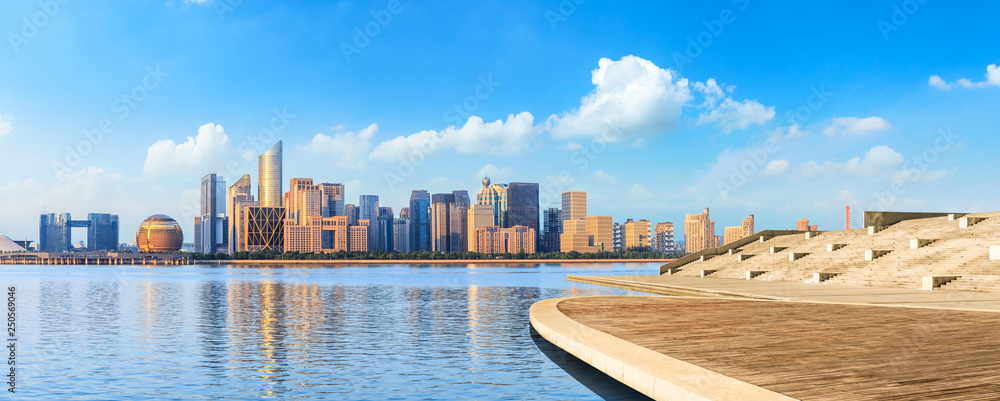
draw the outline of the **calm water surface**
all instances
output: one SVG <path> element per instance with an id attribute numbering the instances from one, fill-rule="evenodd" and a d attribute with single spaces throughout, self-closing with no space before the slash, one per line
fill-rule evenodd
<path id="1" fill-rule="evenodd" d="M 537 400 L 638 399 L 644 398 L 551 346 L 530 330 L 528 308 L 540 299 L 574 295 L 623 295 L 626 291 L 567 282 L 565 274 L 649 274 L 658 270 L 656 264 L 551 265 L 525 267 L 398 265 L 362 267 L 241 266 L 127 267 L 4 266 L 0 271 L 0 285 L 16 286 L 19 324 L 17 395 L 19 399 L 177 399 L 266 398 L 289 399 L 492 399 Z"/>

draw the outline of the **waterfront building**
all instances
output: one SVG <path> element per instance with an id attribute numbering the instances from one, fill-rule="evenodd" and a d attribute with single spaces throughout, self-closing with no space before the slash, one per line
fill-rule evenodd
<path id="1" fill-rule="evenodd" d="M 508 185 L 507 194 L 508 212 L 507 227 L 524 226 L 531 228 L 536 234 L 540 233 L 539 216 L 539 183 L 533 183 L 513 182 Z"/>
<path id="2" fill-rule="evenodd" d="M 392 208 L 388 207 L 379 207 L 377 219 L 377 245 L 375 249 L 379 249 L 389 251 L 393 251 L 395 247 L 394 244 L 394 214 Z"/>
<path id="3" fill-rule="evenodd" d="M 547 208 L 543 214 L 544 226 L 543 238 L 541 242 L 541 249 L 545 252 L 560 252 L 560 236 L 562 232 L 562 225 L 561 210 L 557 208 Z"/>
<path id="4" fill-rule="evenodd" d="M 229 253 L 232 254 L 246 248 L 242 241 L 245 236 L 242 231 L 244 227 L 244 208 L 248 206 L 257 206 L 258 204 L 251 193 L 251 179 L 249 174 L 244 174 L 240 179 L 229 188 L 227 199 L 228 231 Z"/>
<path id="5" fill-rule="evenodd" d="M 183 244 L 183 233 L 179 224 L 173 219 L 166 215 L 158 214 L 149 217 L 142 222 L 136 233 L 135 243 L 139 251 L 144 253 L 155 252 L 176 252 L 180 250 Z"/>
<path id="6" fill-rule="evenodd" d="M 562 192 L 562 214 L 561 216 L 563 221 L 583 219 L 587 217 L 587 192 L 577 191 Z"/>
<path id="7" fill-rule="evenodd" d="M 293 225 L 307 225 L 311 217 L 323 217 L 322 193 L 319 186 L 313 184 L 313 179 L 303 178 L 292 178 L 290 182 L 289 190 L 283 195 L 283 203 L 286 209 L 286 226 Z"/>
<path id="8" fill-rule="evenodd" d="M 323 183 L 318 184 L 321 194 L 321 209 L 322 217 L 329 217 L 344 216 L 344 189 L 343 184 L 337 183 Z"/>
<path id="9" fill-rule="evenodd" d="M 715 247 L 719 245 L 719 239 L 715 234 L 715 223 L 709 218 L 709 209 L 705 208 L 703 212 L 695 215 L 690 214 L 686 214 L 685 225 L 685 242 L 688 253 L 694 253 L 703 249 Z"/>
<path id="10" fill-rule="evenodd" d="M 196 219 L 195 232 L 195 248 L 196 252 L 209 254 L 228 251 L 228 220 L 226 214 L 226 204 L 227 192 L 225 179 L 211 172 L 201 179 L 200 194 L 200 217 Z"/>
<path id="11" fill-rule="evenodd" d="M 269 250 L 284 252 L 284 223 L 287 210 L 283 207 L 249 206 L 245 209 L 244 230 L 243 228 L 244 238 L 242 242 L 246 247 L 245 251 L 251 252 Z"/>
<path id="12" fill-rule="evenodd" d="M 741 225 L 743 229 L 743 236 L 746 237 L 751 235 L 755 233 L 754 222 L 754 215 L 750 214 L 747 218 L 743 220 Z"/>
<path id="13" fill-rule="evenodd" d="M 740 226 L 725 227 L 724 234 L 723 244 L 728 244 L 734 242 L 751 235 L 754 233 L 754 217 L 751 213 L 747 218 L 743 220 Z"/>
<path id="14" fill-rule="evenodd" d="M 468 210 L 471 205 L 469 196 L 467 191 L 463 190 L 452 191 L 455 201 L 449 216 L 450 219 L 449 226 L 451 233 L 449 240 L 451 241 L 450 252 L 459 252 L 469 250 L 468 244 L 471 234 L 468 228 Z"/>
<path id="15" fill-rule="evenodd" d="M 358 214 L 358 220 L 367 220 L 370 222 L 369 229 L 369 250 L 379 249 L 378 239 L 380 235 L 378 222 L 379 212 L 379 197 L 376 195 L 359 195 Z"/>
<path id="16" fill-rule="evenodd" d="M 98 213 L 88 214 L 88 220 L 73 220 L 70 213 L 51 213 L 40 215 L 38 251 L 43 252 L 65 252 L 73 250 L 112 251 L 117 250 L 119 235 L 119 216 L 110 214 Z M 72 228 L 87 228 L 87 248 L 77 248 L 72 243 Z"/>
<path id="17" fill-rule="evenodd" d="M 369 252 L 370 236 L 369 231 L 370 225 L 370 221 L 366 219 L 359 219 L 357 225 L 352 225 L 348 227 L 349 233 L 349 239 L 348 243 L 349 251 L 354 252 Z"/>
<path id="18" fill-rule="evenodd" d="M 0 234 L 0 254 L 4 254 L 19 253 L 27 252 L 26 248 L 20 245 L 13 241 L 8 237 Z"/>
<path id="19" fill-rule="evenodd" d="M 357 206 L 353 204 L 346 204 L 344 210 L 344 214 L 348 221 L 348 225 L 357 225 L 359 218 L 359 210 Z"/>
<path id="20" fill-rule="evenodd" d="M 439 252 L 452 252 L 452 232 L 451 225 L 453 221 L 451 216 L 455 209 L 455 197 L 453 193 L 447 194 L 434 194 L 431 198 L 431 241 L 432 251 Z"/>
<path id="21" fill-rule="evenodd" d="M 536 241 L 537 235 L 534 230 L 526 226 L 517 226 L 509 228 L 501 228 L 497 226 L 491 225 L 478 228 L 474 231 L 476 248 L 472 249 L 476 252 L 493 254 L 504 253 L 536 253 Z"/>
<path id="22" fill-rule="evenodd" d="M 411 194 L 409 206 L 411 232 L 410 237 L 411 244 L 410 249 L 414 251 L 427 251 L 431 250 L 431 235 L 430 212 L 431 199 L 429 193 L 425 190 L 414 190 Z"/>
<path id="23" fill-rule="evenodd" d="M 797 231 L 810 231 L 809 219 L 804 218 L 797 221 Z"/>
<path id="24" fill-rule="evenodd" d="M 667 254 L 675 254 L 684 252 L 683 248 L 680 243 L 675 242 L 674 233 L 674 224 L 671 222 L 662 222 L 655 225 L 654 242 L 654 248 L 658 251 Z"/>
<path id="25" fill-rule="evenodd" d="M 586 218 L 574 220 L 563 220 L 563 233 L 560 239 L 560 247 L 562 252 L 570 252 L 574 251 L 582 253 L 590 253 L 602 251 L 611 251 L 613 248 L 613 222 L 611 216 L 587 216 Z"/>
<path id="26" fill-rule="evenodd" d="M 468 249 L 471 250 L 480 249 L 476 242 L 479 237 L 475 234 L 477 229 L 488 226 L 495 226 L 494 221 L 494 209 L 492 205 L 478 205 L 471 205 L 467 213 L 468 232 L 473 234 L 468 236 Z"/>
<path id="27" fill-rule="evenodd" d="M 623 249 L 627 250 L 637 248 L 651 248 L 652 229 L 651 224 L 648 220 L 642 219 L 634 222 L 631 218 L 626 223 L 622 225 L 623 239 Z"/>
<path id="28" fill-rule="evenodd" d="M 508 227 L 508 186 L 505 184 L 492 184 L 488 177 L 484 177 L 482 181 L 483 186 L 477 194 L 477 204 L 482 205 L 491 205 L 494 209 L 494 225 L 501 227 Z"/>
<path id="29" fill-rule="evenodd" d="M 617 251 L 623 249 L 624 245 L 624 224 L 618 223 L 616 221 L 613 225 L 612 233 L 613 231 L 613 250 Z M 632 221 L 629 218 L 628 221 Z"/>
<path id="30" fill-rule="evenodd" d="M 410 219 L 402 217 L 404 211 L 408 211 L 408 208 L 403 208 L 400 213 L 401 217 L 394 220 L 393 225 L 393 243 L 394 247 L 393 250 L 397 252 L 411 252 L 410 229 Z"/>
<path id="31" fill-rule="evenodd" d="M 279 141 L 267 151 L 258 157 L 258 200 L 261 207 L 282 207 L 283 186 L 282 173 L 282 141 Z"/>
<path id="32" fill-rule="evenodd" d="M 591 240 L 590 244 L 595 247 L 598 251 L 609 251 L 613 250 L 613 218 L 610 216 L 587 216 L 585 220 L 587 233 Z"/>

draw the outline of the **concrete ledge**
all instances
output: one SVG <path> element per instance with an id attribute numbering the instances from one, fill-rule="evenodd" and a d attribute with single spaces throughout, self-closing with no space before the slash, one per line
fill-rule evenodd
<path id="1" fill-rule="evenodd" d="M 936 241 L 937 240 L 931 239 L 914 239 L 910 240 L 910 249 L 918 249 L 926 246 Z"/>
<path id="2" fill-rule="evenodd" d="M 737 260 L 738 262 L 742 262 L 747 260 L 752 257 L 756 255 L 753 254 L 738 254 L 737 256 Z"/>
<path id="3" fill-rule="evenodd" d="M 828 280 L 840 274 L 841 273 L 834 273 L 829 272 L 825 273 L 814 273 L 813 276 L 812 282 L 815 283 L 820 283 Z"/>
<path id="4" fill-rule="evenodd" d="M 788 248 L 786 247 L 771 247 L 770 249 L 770 253 L 772 254 L 776 254 Z"/>
<path id="5" fill-rule="evenodd" d="M 672 275 L 677 273 L 681 270 L 678 268 L 668 268 L 662 273 L 660 274 Z"/>
<path id="6" fill-rule="evenodd" d="M 813 232 L 808 232 L 804 233 L 804 238 L 808 240 L 809 239 L 816 237 L 818 234 L 819 236 L 819 232 L 811 231 Z"/>
<path id="7" fill-rule="evenodd" d="M 789 256 L 789 261 L 794 261 L 802 258 L 809 255 L 809 253 L 799 253 L 791 252 L 787 255 Z"/>
<path id="8" fill-rule="evenodd" d="M 767 241 L 768 240 L 772 239 L 774 237 L 768 236 L 761 236 L 759 240 L 760 243 L 763 243 Z"/>
<path id="9" fill-rule="evenodd" d="M 990 260 L 993 261 L 1000 261 L 1000 246 L 990 246 Z"/>
<path id="10" fill-rule="evenodd" d="M 701 270 L 700 275 L 700 277 L 706 277 L 713 273 L 717 272 L 719 270 Z"/>
<path id="11" fill-rule="evenodd" d="M 888 226 L 869 226 L 868 229 L 868 235 L 873 235 L 877 233 L 885 230 Z"/>
<path id="12" fill-rule="evenodd" d="M 951 221 L 958 219 L 966 215 L 963 213 L 950 213 L 952 214 L 948 214 L 948 220 Z"/>
<path id="13" fill-rule="evenodd" d="M 701 255 L 699 259 L 700 262 L 704 262 L 709 260 L 715 256 L 713 255 Z"/>
<path id="14" fill-rule="evenodd" d="M 740 252 L 736 249 L 729 249 L 728 251 L 728 255 L 735 255 L 739 253 Z"/>
<path id="15" fill-rule="evenodd" d="M 940 287 L 940 286 L 959 278 L 961 276 L 934 276 L 930 277 L 922 277 L 922 290 L 932 290 Z"/>
<path id="16" fill-rule="evenodd" d="M 529 322 L 543 338 L 624 384 L 656 400 L 723 401 L 766 400 L 790 401 L 794 399 L 668 356 L 631 343 L 574 321 L 560 311 L 556 305 L 567 298 L 556 298 L 536 302 L 529 310 Z"/>
<path id="17" fill-rule="evenodd" d="M 892 252 L 892 250 L 865 250 L 865 261 L 872 261 Z"/>
<path id="18" fill-rule="evenodd" d="M 971 227 L 980 222 L 986 220 L 986 218 L 976 217 L 963 217 L 959 219 L 959 228 L 967 228 Z"/>
<path id="19" fill-rule="evenodd" d="M 758 276 L 762 275 L 766 273 L 766 271 L 747 271 L 745 275 L 746 280 L 750 280 Z"/>
<path id="20" fill-rule="evenodd" d="M 827 244 L 827 252 L 832 252 L 838 250 L 847 246 L 847 244 Z"/>

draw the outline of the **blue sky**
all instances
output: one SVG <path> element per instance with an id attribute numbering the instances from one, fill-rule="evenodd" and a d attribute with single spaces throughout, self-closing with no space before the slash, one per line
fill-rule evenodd
<path id="1" fill-rule="evenodd" d="M 797 218 L 808 218 L 822 229 L 842 229 L 844 204 L 856 210 L 995 211 L 1000 190 L 992 185 L 1000 121 L 1000 59 L 992 40 L 999 4 L 980 2 L 859 1 L 827 3 L 735 1 L 693 2 L 513 1 L 362 2 L 118 1 L 92 3 L 51 1 L 5 3 L 0 23 L 0 143 L 0 234 L 37 240 L 38 213 L 118 212 L 125 243 L 146 216 L 162 212 L 179 220 L 188 234 L 200 178 L 208 172 L 222 173 L 230 185 L 245 172 L 256 178 L 256 157 L 278 139 L 285 141 L 284 176 L 345 183 L 348 203 L 370 193 L 398 211 L 413 189 L 477 191 L 484 170 L 497 181 L 541 182 L 543 204 L 568 189 L 589 191 L 590 214 L 683 223 L 684 215 L 710 206 L 719 232 L 753 212 L 759 229 L 793 228 Z"/>

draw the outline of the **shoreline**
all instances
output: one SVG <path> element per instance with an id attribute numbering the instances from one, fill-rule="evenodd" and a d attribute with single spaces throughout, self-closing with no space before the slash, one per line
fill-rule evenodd
<path id="1" fill-rule="evenodd" d="M 451 260 L 376 260 L 369 259 L 361 260 L 339 260 L 211 260 L 193 261 L 197 265 L 241 264 L 245 265 L 264 264 L 300 264 L 313 265 L 324 264 L 347 265 L 355 264 L 368 265 L 397 264 L 480 264 L 484 265 L 493 264 L 501 264 L 505 265 L 514 264 L 600 264 L 623 263 L 631 264 L 650 263 L 667 263 L 675 259 L 500 259 L 492 260 L 488 259 L 480 260 L 473 259 Z"/>

